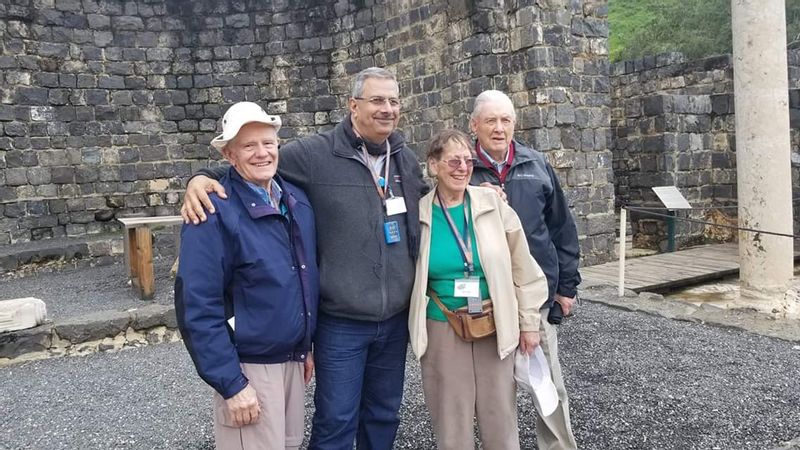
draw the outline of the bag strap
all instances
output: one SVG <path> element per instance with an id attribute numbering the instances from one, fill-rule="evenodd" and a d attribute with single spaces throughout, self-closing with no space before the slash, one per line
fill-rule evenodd
<path id="1" fill-rule="evenodd" d="M 448 309 L 441 301 L 439 297 L 430 287 L 427 291 L 427 295 L 432 298 L 439 308 L 446 316 L 453 318 L 457 318 L 457 315 Z"/>

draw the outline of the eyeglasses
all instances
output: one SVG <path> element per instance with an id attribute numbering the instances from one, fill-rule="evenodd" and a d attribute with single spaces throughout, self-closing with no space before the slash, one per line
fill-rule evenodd
<path id="1" fill-rule="evenodd" d="M 464 159 L 458 158 L 447 160 L 441 160 L 448 165 L 448 167 L 455 170 L 461 167 L 462 163 L 465 164 L 468 169 L 473 167 L 476 161 L 475 159 L 471 158 L 466 158 Z"/>
<path id="2" fill-rule="evenodd" d="M 389 105 L 393 108 L 398 108 L 402 105 L 399 98 L 388 98 L 380 96 L 374 96 L 369 98 L 358 97 L 354 97 L 354 99 L 359 100 L 363 100 L 367 101 L 374 106 L 379 107 L 384 105 L 388 101 Z"/>

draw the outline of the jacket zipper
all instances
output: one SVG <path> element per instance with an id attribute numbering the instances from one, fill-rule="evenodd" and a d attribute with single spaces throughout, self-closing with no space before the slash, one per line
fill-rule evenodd
<path id="1" fill-rule="evenodd" d="M 306 342 L 310 345 L 310 314 L 308 306 L 306 302 L 306 287 L 303 278 L 303 269 L 300 265 L 297 254 L 297 250 L 293 232 L 294 225 L 294 221 L 292 213 L 287 206 L 287 215 L 281 218 L 286 221 L 285 228 L 289 242 L 289 246 L 292 260 L 292 269 L 296 272 L 301 289 L 302 312 L 305 325 L 305 333 L 304 342 Z"/>
<path id="2" fill-rule="evenodd" d="M 299 264 L 297 258 L 294 240 L 292 230 L 293 223 L 290 212 L 288 216 L 283 216 L 281 220 L 285 220 L 284 227 L 285 231 L 286 231 L 289 244 L 292 261 L 292 269 L 297 271 Z"/>
<path id="3" fill-rule="evenodd" d="M 388 304 L 387 279 L 386 275 L 387 273 L 387 251 L 385 239 L 380 240 L 381 254 L 381 310 L 379 320 L 384 320 Z M 355 155 L 346 156 L 357 161 L 369 171 L 369 167 L 367 166 L 367 162 L 363 160 Z M 383 204 L 381 204 L 381 217 L 384 223 L 386 223 L 386 218 L 384 215 L 385 208 Z M 390 152 L 389 159 L 394 153 Z M 389 180 L 385 180 L 388 186 Z M 384 160 L 384 164 L 388 163 Z"/>

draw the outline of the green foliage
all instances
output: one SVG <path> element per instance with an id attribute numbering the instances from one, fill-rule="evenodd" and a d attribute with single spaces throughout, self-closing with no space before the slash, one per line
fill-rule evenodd
<path id="1" fill-rule="evenodd" d="M 732 48 L 730 0 L 609 0 L 609 13 L 610 35 L 609 39 L 610 57 L 612 61 L 627 60 L 644 56 L 676 51 L 684 53 L 688 58 L 699 58 L 715 54 L 730 53 Z M 800 32 L 800 0 L 786 0 L 787 36 L 789 42 L 795 40 Z"/>

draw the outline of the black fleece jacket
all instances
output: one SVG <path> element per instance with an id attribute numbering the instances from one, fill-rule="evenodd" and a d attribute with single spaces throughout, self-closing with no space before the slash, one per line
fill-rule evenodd
<path id="1" fill-rule="evenodd" d="M 389 184 L 395 196 L 403 196 L 409 213 L 387 217 L 373 182 L 371 173 L 358 154 L 361 141 L 354 135 L 349 117 L 332 130 L 292 141 L 281 147 L 278 171 L 283 178 L 297 185 L 307 193 L 315 213 L 320 277 L 321 311 L 334 316 L 365 321 L 382 321 L 408 309 L 419 242 L 419 200 L 427 191 L 417 157 L 406 145 L 401 133 L 395 132 L 388 138 L 391 149 Z M 388 221 L 396 221 L 400 227 L 401 243 L 386 244 L 383 225 Z M 219 179 L 225 169 L 202 169 L 198 173 Z"/>

